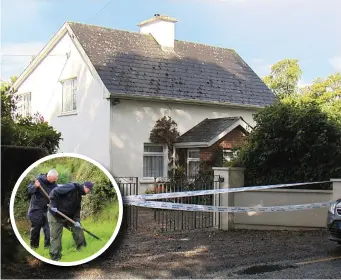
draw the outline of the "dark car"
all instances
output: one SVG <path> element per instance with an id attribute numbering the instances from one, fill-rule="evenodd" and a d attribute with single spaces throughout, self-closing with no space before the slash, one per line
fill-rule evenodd
<path id="1" fill-rule="evenodd" d="M 327 229 L 329 233 L 329 237 L 328 235 L 329 240 L 335 241 L 336 242 L 341 245 L 341 199 L 336 200 L 338 201 L 333 202 L 330 206 L 328 210 L 327 225 Z"/>

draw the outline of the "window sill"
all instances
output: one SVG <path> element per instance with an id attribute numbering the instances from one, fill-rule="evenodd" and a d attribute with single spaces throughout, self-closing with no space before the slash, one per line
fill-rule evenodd
<path id="1" fill-rule="evenodd" d="M 68 116 L 72 115 L 76 115 L 79 113 L 76 111 L 72 111 L 68 112 L 62 112 L 58 117 Z"/>
<path id="2" fill-rule="evenodd" d="M 152 184 L 156 183 L 157 184 L 168 183 L 169 181 L 170 180 L 166 177 L 159 177 L 155 178 L 145 177 L 146 178 L 141 178 L 139 182 L 142 184 Z M 157 178 L 161 178 L 161 181 L 157 179 Z"/>
<path id="3" fill-rule="evenodd" d="M 138 181 L 142 184 L 148 184 L 155 183 L 155 182 L 154 178 L 142 178 Z"/>

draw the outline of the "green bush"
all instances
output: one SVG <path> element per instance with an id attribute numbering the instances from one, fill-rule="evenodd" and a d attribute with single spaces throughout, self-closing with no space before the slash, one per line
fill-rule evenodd
<path id="1" fill-rule="evenodd" d="M 1 141 L 2 145 L 22 146 L 31 147 L 36 147 L 44 149 L 50 153 L 55 153 L 58 149 L 60 140 L 62 140 L 61 133 L 58 132 L 44 120 L 43 116 L 38 113 L 32 116 L 26 117 L 21 117 L 16 113 L 18 98 L 12 94 L 8 93 L 11 84 L 1 82 Z"/>
<path id="2" fill-rule="evenodd" d="M 37 170 L 35 167 L 24 179 L 23 179 L 17 191 L 15 198 L 14 205 L 14 210 L 15 208 L 14 214 L 15 218 L 20 219 L 24 217 L 26 217 L 29 206 L 29 199 L 27 191 L 27 187 L 33 179 L 33 174 L 36 174 Z"/>
<path id="3" fill-rule="evenodd" d="M 13 261 L 18 257 L 17 253 L 19 249 L 17 239 L 12 243 L 14 234 L 7 220 L 9 201 L 10 195 L 16 182 L 24 171 L 32 164 L 39 159 L 57 151 L 61 139 L 61 134 L 48 125 L 39 114 L 28 118 L 21 118 L 17 116 L 16 111 L 17 99 L 13 94 L 9 94 L 8 91 L 16 78 L 11 78 L 11 83 L 1 82 L 1 160 L 2 164 L 1 189 L 1 196 L 2 224 L 1 222 L 2 239 L 6 242 L 1 242 L 2 248 L 2 262 Z M 16 204 L 19 208 L 20 219 L 26 216 L 28 201 L 25 197 L 25 190 L 21 193 L 19 190 L 19 197 Z"/>
<path id="4" fill-rule="evenodd" d="M 245 167 L 245 184 L 250 185 L 275 184 L 299 182 L 320 181 L 324 181 L 334 177 L 341 177 L 341 128 L 337 123 L 329 119 L 327 114 L 323 113 L 314 103 L 297 106 L 290 104 L 277 104 L 268 107 L 257 113 L 254 117 L 257 125 L 248 137 L 247 144 L 241 148 L 237 157 L 232 163 L 233 166 L 241 167 Z M 319 185 L 318 188 L 329 188 L 329 184 Z M 312 186 L 308 186 L 304 188 L 312 188 Z"/>
<path id="5" fill-rule="evenodd" d="M 77 182 L 81 183 L 85 181 L 91 181 L 95 183 L 94 193 L 83 197 L 82 216 L 83 218 L 94 215 L 102 211 L 104 201 L 112 201 L 116 196 L 115 189 L 111 187 L 111 182 L 101 170 L 95 166 L 81 159 L 75 158 L 61 157 L 63 158 L 57 158 L 51 159 L 41 164 L 29 172 L 19 186 L 15 200 L 15 217 L 20 218 L 25 217 L 29 206 L 29 201 L 27 193 L 27 186 L 29 185 L 30 181 L 40 174 L 46 174 L 51 169 L 55 169 L 59 172 L 58 184 L 63 184 L 71 182 Z"/>
<path id="6" fill-rule="evenodd" d="M 22 248 L 14 233 L 9 220 L 9 199 L 15 184 L 23 172 L 32 164 L 39 159 L 47 155 L 45 150 L 31 147 L 25 147 L 3 146 L 2 144 L 1 149 L 2 174 L 1 179 L 1 219 L 1 239 L 2 267 L 6 266 L 6 264 L 12 264 L 18 261 L 18 257 Z M 23 201 L 23 203 L 19 203 L 19 211 L 21 220 L 26 216 L 28 204 L 28 200 L 26 199 L 19 193 L 19 198 L 15 197 L 18 203 L 18 199 Z"/>
<path id="7" fill-rule="evenodd" d="M 115 190 L 108 177 L 96 166 L 88 162 L 84 162 L 79 168 L 76 177 L 76 181 L 80 182 L 89 181 L 94 182 L 94 189 L 92 194 L 85 197 L 82 201 L 82 218 L 85 218 L 89 216 L 95 216 L 102 211 L 103 207 L 103 201 L 112 201 L 117 200 L 117 195 Z"/>
<path id="8" fill-rule="evenodd" d="M 29 207 L 29 200 L 27 192 L 27 188 L 31 181 L 33 181 L 38 175 L 47 173 L 51 169 L 57 169 L 59 174 L 58 183 L 59 184 L 70 182 L 71 174 L 69 170 L 63 166 L 58 166 L 48 165 L 44 164 L 37 167 L 30 171 L 27 175 L 22 181 L 17 191 L 15 199 L 15 213 L 14 213 L 16 218 L 20 218 L 25 217 Z"/>
<path id="9" fill-rule="evenodd" d="M 1 185 L 2 205 L 7 209 L 12 191 L 17 181 L 24 171 L 32 164 L 39 159 L 47 155 L 46 151 L 38 148 L 28 147 L 5 146 L 1 146 L 1 154 L 2 168 Z M 20 192 L 18 189 L 19 193 L 19 197 L 23 197 Z"/>

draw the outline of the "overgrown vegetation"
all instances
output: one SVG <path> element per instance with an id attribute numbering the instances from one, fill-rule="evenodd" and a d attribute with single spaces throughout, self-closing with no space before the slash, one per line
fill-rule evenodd
<path id="1" fill-rule="evenodd" d="M 107 202 L 103 204 L 103 210 L 95 217 L 88 217 L 82 220 L 82 225 L 89 231 L 94 233 L 102 239 L 100 240 L 96 239 L 84 232 L 87 243 L 87 247 L 81 251 L 77 251 L 70 231 L 64 229 L 63 232 L 62 242 L 63 246 L 62 251 L 63 256 L 60 261 L 65 262 L 70 262 L 82 260 L 93 255 L 103 248 L 108 241 L 112 236 L 117 226 L 119 209 L 117 203 Z M 24 222 L 19 223 L 18 229 L 25 242 L 29 245 L 29 224 Z M 48 259 L 50 258 L 48 249 L 44 249 L 41 245 L 36 251 L 40 255 Z M 41 236 L 40 244 L 43 244 L 43 236 Z"/>
<path id="2" fill-rule="evenodd" d="M 91 232 L 93 232 L 103 240 L 101 241 L 97 240 L 85 233 L 88 243 L 87 248 L 79 253 L 75 248 L 73 239 L 70 232 L 64 228 L 63 233 L 63 257 L 62 261 L 74 261 L 83 259 L 92 255 L 102 248 L 111 237 L 116 227 L 119 212 L 117 196 L 116 192 L 109 179 L 104 172 L 94 165 L 82 159 L 66 157 L 61 157 L 48 160 L 31 170 L 21 183 L 16 194 L 14 206 L 14 215 L 16 220 L 16 224 L 24 240 L 29 244 L 29 229 L 30 225 L 28 219 L 26 218 L 29 205 L 29 201 L 26 190 L 28 185 L 37 175 L 46 173 L 51 169 L 57 169 L 59 176 L 57 183 L 60 184 L 71 182 L 77 182 L 92 181 L 94 184 L 94 189 L 92 194 L 84 196 L 82 200 L 82 204 L 81 217 L 83 226 Z M 44 250 L 42 245 L 37 251 L 42 256 L 49 258 L 48 250 Z M 40 243 L 43 244 L 43 239 Z"/>
<path id="3" fill-rule="evenodd" d="M 298 83 L 301 78 L 303 73 L 299 65 L 299 60 L 295 59 L 283 59 L 271 67 L 271 71 L 269 75 L 264 77 L 263 80 L 267 85 L 275 94 L 279 99 L 285 98 L 297 93 L 298 91 Z"/>
<path id="4" fill-rule="evenodd" d="M 277 184 L 281 183 L 298 182 L 321 181 L 328 180 L 333 177 L 341 177 L 341 129 L 338 123 L 329 119 L 327 114 L 322 111 L 316 103 L 299 104 L 284 104 L 280 103 L 266 108 L 255 115 L 254 118 L 257 124 L 253 131 L 248 138 L 247 144 L 240 150 L 239 155 L 233 162 L 232 166 L 241 166 L 246 167 L 245 176 L 246 185 Z"/>
<path id="5" fill-rule="evenodd" d="M 320 78 L 315 79 L 311 85 L 300 87 L 298 84 L 302 75 L 302 71 L 299 65 L 299 61 L 294 59 L 285 59 L 272 66 L 270 75 L 265 77 L 264 81 L 277 96 L 280 102 L 266 108 L 253 116 L 257 124 L 253 132 L 249 135 L 247 143 L 241 150 L 237 158 L 230 165 L 245 167 L 245 182 L 247 185 L 274 184 L 308 181 L 321 181 L 328 180 L 333 177 L 341 177 L 341 73 L 335 73 L 324 79 Z M 329 188 L 329 185 L 315 185 L 316 188 Z M 311 186 L 298 188 L 313 188 Z"/>
<path id="6" fill-rule="evenodd" d="M 170 117 L 168 117 L 164 116 L 164 117 L 156 121 L 156 123 L 153 129 L 151 130 L 150 135 L 150 141 L 155 144 L 162 144 L 162 145 L 166 144 L 168 148 L 168 164 L 170 167 L 173 163 L 173 149 L 176 139 L 179 135 L 179 132 L 177 130 L 177 123 Z"/>
<path id="7" fill-rule="evenodd" d="M 21 183 L 18 189 L 15 199 L 15 212 L 14 210 L 15 217 L 19 219 L 25 216 L 29 205 L 29 200 L 27 194 L 26 189 L 31 180 L 33 180 L 37 175 L 46 173 L 51 169 L 57 169 L 59 176 L 57 183 L 60 184 L 71 182 L 78 182 L 91 181 L 95 184 L 93 193 L 84 197 L 82 200 L 82 210 L 81 214 L 83 219 L 90 216 L 95 216 L 103 210 L 103 201 L 112 202 L 117 201 L 117 197 L 116 192 L 109 179 L 98 167 L 82 159 L 63 157 L 61 158 L 57 158 L 51 159 L 41 164 L 32 170 L 28 174 Z"/>
<path id="8" fill-rule="evenodd" d="M 176 139 L 179 135 L 177 128 L 177 123 L 170 117 L 165 116 L 158 120 L 155 125 L 150 134 L 150 139 L 152 143 L 159 144 L 166 144 L 168 148 L 168 157 L 169 161 L 168 176 L 167 178 L 156 178 L 154 187 L 146 192 L 147 193 L 177 192 L 210 189 L 214 188 L 214 176 L 212 167 L 217 166 L 222 166 L 223 158 L 222 148 L 218 146 L 211 151 L 211 158 L 208 160 L 200 160 L 199 172 L 197 176 L 190 178 L 187 175 L 185 167 L 179 163 L 179 155 L 177 154 L 175 159 L 173 159 L 173 149 Z M 171 201 L 185 203 L 190 200 L 190 203 L 207 204 L 211 203 L 212 196 L 198 196 L 198 197 L 175 199 L 171 199 Z M 173 160 L 175 160 L 175 167 L 173 167 Z"/>
<path id="9" fill-rule="evenodd" d="M 271 73 L 263 79 L 267 85 L 277 96 L 282 103 L 300 106 L 314 102 L 321 110 L 327 114 L 329 118 L 341 124 L 341 72 L 336 72 L 324 78 L 319 77 L 314 80 L 311 85 L 299 86 L 299 82 L 303 73 L 299 65 L 299 61 L 295 59 L 284 59 L 273 65 L 271 69 Z"/>
<path id="10" fill-rule="evenodd" d="M 10 83 L 2 82 L 1 85 L 1 139 L 2 145 L 22 146 L 31 147 L 38 147 L 46 150 L 50 153 L 55 153 L 58 149 L 60 140 L 62 140 L 60 131 L 58 132 L 44 120 L 43 116 L 38 111 L 32 116 L 23 117 L 19 115 L 17 111 L 18 107 L 19 98 L 11 93 L 8 92 L 12 84 L 17 78 L 12 78 Z"/>
<path id="11" fill-rule="evenodd" d="M 20 258 L 22 248 L 14 233 L 8 218 L 9 214 L 9 199 L 13 188 L 20 175 L 32 164 L 39 159 L 58 150 L 61 134 L 45 122 L 43 117 L 38 112 L 31 117 L 20 117 L 17 112 L 19 99 L 8 91 L 17 78 L 13 76 L 9 82 L 1 82 L 1 135 L 2 165 L 1 188 L 2 203 L 1 208 L 2 216 L 1 229 L 2 241 L 2 268 L 6 269 L 11 262 L 17 262 Z"/>
<path id="12" fill-rule="evenodd" d="M 90 216 L 95 216 L 103 210 L 103 201 L 111 201 L 109 202 L 117 201 L 117 195 L 115 190 L 108 177 L 96 166 L 88 162 L 84 162 L 79 169 L 75 174 L 76 181 L 83 181 L 88 180 L 92 181 L 95 185 L 93 193 L 91 196 L 85 196 L 82 202 L 82 218 Z"/>

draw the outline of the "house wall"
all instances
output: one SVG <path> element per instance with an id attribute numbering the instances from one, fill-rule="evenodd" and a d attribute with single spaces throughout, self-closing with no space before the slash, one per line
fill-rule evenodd
<path id="1" fill-rule="evenodd" d="M 114 176 L 124 177 L 131 176 L 142 178 L 143 172 L 143 142 L 149 142 L 149 135 L 157 120 L 165 116 L 169 116 L 177 122 L 178 126 L 178 131 L 182 134 L 206 118 L 214 118 L 234 116 L 242 116 L 251 126 L 255 125 L 252 115 L 256 112 L 255 110 L 228 108 L 219 106 L 206 106 L 159 102 L 124 100 L 120 100 L 119 104 L 111 106 L 111 129 L 110 133 L 111 153 L 111 170 Z M 150 186 L 145 181 L 140 183 L 140 193 Z"/>
<path id="2" fill-rule="evenodd" d="M 237 127 L 216 143 L 210 147 L 206 148 L 201 148 L 200 151 L 200 156 L 201 160 L 206 160 L 204 161 L 210 160 L 212 156 L 219 146 L 220 147 L 224 149 L 230 149 L 236 146 L 242 144 L 244 140 L 245 142 L 246 135 L 241 129 Z"/>
<path id="3" fill-rule="evenodd" d="M 62 133 L 63 140 L 60 143 L 60 147 L 59 152 L 70 152 L 79 153 L 92 158 L 100 163 L 109 169 L 110 167 L 109 144 L 109 138 L 110 102 L 104 98 L 103 88 L 99 82 L 95 80 L 83 59 L 77 50 L 68 33 L 59 42 L 50 53 L 31 74 L 18 89 L 18 93 L 31 92 L 32 113 L 39 111 L 50 124 L 58 131 Z M 62 87 L 59 81 L 65 79 L 76 76 L 78 80 L 77 103 L 77 114 L 61 116 Z M 70 57 L 65 56 L 70 51 Z"/>
<path id="4" fill-rule="evenodd" d="M 212 157 L 217 150 L 218 146 L 224 149 L 230 149 L 236 145 L 238 145 L 242 144 L 245 140 L 247 136 L 246 135 L 240 127 L 238 127 L 234 129 L 220 140 L 210 147 L 204 148 L 200 148 L 200 160 L 203 161 L 209 161 L 213 158 Z M 179 148 L 178 147 L 177 152 L 179 159 L 179 165 L 184 167 L 187 173 L 187 153 L 188 149 L 186 148 Z"/>

